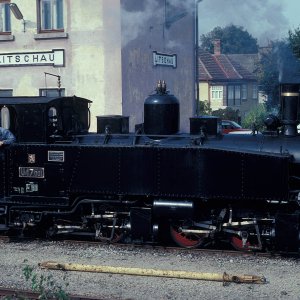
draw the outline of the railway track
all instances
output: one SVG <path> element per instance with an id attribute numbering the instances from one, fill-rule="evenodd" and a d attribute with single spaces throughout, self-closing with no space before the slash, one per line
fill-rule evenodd
<path id="1" fill-rule="evenodd" d="M 0 286 L 0 299 L 9 299 L 14 300 L 21 299 L 32 300 L 36 300 L 41 299 L 39 293 L 29 291 L 12 289 L 6 288 L 1 288 Z M 68 300 L 108 300 L 108 299 L 97 297 L 98 298 L 92 297 L 73 295 L 68 295 Z"/>
<path id="2" fill-rule="evenodd" d="M 133 248 L 140 249 L 161 251 L 168 252 L 184 252 L 190 254 L 198 254 L 202 253 L 204 254 L 219 255 L 242 256 L 253 256 L 270 258 L 275 257 L 286 256 L 286 254 L 277 253 L 269 252 L 245 251 L 241 251 L 226 249 L 215 249 L 199 248 L 195 248 L 191 249 L 174 246 L 166 246 L 146 244 L 134 244 L 112 243 L 113 247 L 122 249 L 126 248 L 133 249 Z M 54 241 L 61 242 L 72 244 L 79 244 L 87 246 L 108 245 L 95 241 L 84 240 L 70 239 L 61 239 L 61 238 Z M 9 242 L 36 241 L 48 241 L 50 240 L 32 238 L 24 237 L 4 236 L 0 236 L 0 241 Z M 298 252 L 293 254 L 289 253 L 288 256 L 299 256 Z"/>

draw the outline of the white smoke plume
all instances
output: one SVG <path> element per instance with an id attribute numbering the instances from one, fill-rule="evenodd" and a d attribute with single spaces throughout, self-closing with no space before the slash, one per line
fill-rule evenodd
<path id="1" fill-rule="evenodd" d="M 194 0 L 168 0 L 169 4 L 173 5 L 174 6 L 179 8 L 184 9 L 188 12 L 193 12 L 195 7 L 196 1 Z"/>
<path id="2" fill-rule="evenodd" d="M 300 5 L 298 0 L 201 0 L 167 0 L 167 3 L 174 6 L 177 12 L 184 12 L 191 13 L 195 10 L 195 5 L 198 1 L 199 23 L 199 34 L 206 34 L 218 26 L 223 27 L 232 24 L 244 27 L 253 37 L 258 39 L 260 46 L 266 46 L 270 40 L 277 40 L 287 36 L 288 30 L 291 29 L 290 21 L 284 13 L 287 6 L 291 7 L 291 5 L 295 5 L 295 12 L 300 10 Z M 126 6 L 123 5 L 122 13 L 123 29 L 122 33 L 123 35 L 122 40 L 123 46 L 137 37 L 141 31 L 149 30 L 145 24 L 149 24 L 149 20 L 160 14 L 164 13 L 165 0 L 141 0 L 140 10 L 126 10 Z M 163 24 L 156 24 L 156 26 L 163 26 Z"/>
<path id="3" fill-rule="evenodd" d="M 244 27 L 253 37 L 258 39 L 259 44 L 263 46 L 267 45 L 269 40 L 277 40 L 287 35 L 289 29 L 289 21 L 283 13 L 284 9 L 283 1 L 279 0 L 204 0 L 199 5 L 199 30 L 200 34 L 206 34 L 218 26 L 223 27 L 232 24 Z"/>
<path id="4" fill-rule="evenodd" d="M 169 5 L 174 7 L 174 16 L 186 13 L 187 14 L 195 12 L 195 0 L 165 0 L 146 0 L 139 0 L 143 2 L 142 9 L 138 10 L 127 10 L 125 5 L 123 5 L 121 14 L 122 16 L 122 46 L 125 46 L 131 41 L 138 37 L 140 32 L 145 31 L 150 29 L 145 27 L 153 17 L 154 19 L 159 15 L 164 15 L 165 11 L 165 2 Z M 159 27 L 164 26 L 163 20 L 160 20 L 161 23 L 155 23 L 154 21 L 154 26 Z"/>
<path id="5" fill-rule="evenodd" d="M 138 37 L 139 32 L 147 30 L 145 27 L 148 22 L 158 10 L 162 9 L 158 2 L 155 0 L 146 0 L 142 10 L 137 10 L 129 11 L 123 8 L 121 13 L 122 17 L 122 23 L 123 27 L 122 32 L 122 46 L 124 46 L 131 41 Z"/>

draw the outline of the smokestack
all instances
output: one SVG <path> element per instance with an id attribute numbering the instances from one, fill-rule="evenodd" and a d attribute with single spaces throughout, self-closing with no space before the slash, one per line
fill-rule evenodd
<path id="1" fill-rule="evenodd" d="M 221 43 L 220 39 L 216 39 L 213 41 L 214 49 L 214 54 L 216 55 L 220 55 L 221 53 Z"/>
<path id="2" fill-rule="evenodd" d="M 286 136 L 296 136 L 297 134 L 297 126 L 299 123 L 298 117 L 299 109 L 299 85 L 297 84 L 282 84 L 281 87 L 281 108 L 282 112 L 281 113 L 282 115 L 283 133 Z"/>

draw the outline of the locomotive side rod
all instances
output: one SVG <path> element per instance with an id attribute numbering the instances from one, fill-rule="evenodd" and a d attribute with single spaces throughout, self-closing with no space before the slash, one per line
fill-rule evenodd
<path id="1" fill-rule="evenodd" d="M 38 265 L 42 268 L 50 269 L 54 270 L 73 271 L 85 272 L 104 273 L 118 274 L 129 275 L 142 276 L 163 277 L 183 279 L 201 280 L 212 281 L 217 281 L 225 283 L 227 282 L 244 283 L 252 283 L 263 284 L 267 282 L 264 276 L 250 275 L 230 275 L 224 272 L 223 274 L 219 273 L 210 273 L 190 272 L 184 271 L 162 270 L 149 269 L 137 268 L 119 267 L 107 266 L 101 266 L 78 264 L 69 263 L 47 262 L 43 262 Z"/>

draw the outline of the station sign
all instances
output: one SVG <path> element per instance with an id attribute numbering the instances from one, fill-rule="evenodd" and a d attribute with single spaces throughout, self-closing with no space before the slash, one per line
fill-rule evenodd
<path id="1" fill-rule="evenodd" d="M 167 66 L 175 68 L 177 68 L 177 55 L 175 54 L 171 54 L 173 55 L 167 54 L 159 53 L 155 51 L 153 51 L 153 65 L 156 66 L 160 65 L 161 66 Z"/>
<path id="2" fill-rule="evenodd" d="M 30 52 L 8 53 L 0 53 L 0 67 L 5 67 L 26 66 L 43 66 L 48 65 L 56 67 L 63 67 L 65 64 L 65 49 L 52 49 L 54 50 L 39 52 Z"/>

